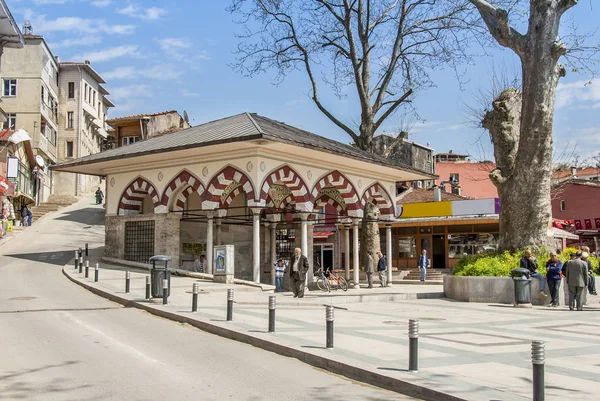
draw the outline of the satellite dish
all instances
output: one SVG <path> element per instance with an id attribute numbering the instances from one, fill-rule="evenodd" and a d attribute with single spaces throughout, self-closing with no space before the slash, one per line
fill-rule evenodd
<path id="1" fill-rule="evenodd" d="M 38 155 L 35 157 L 36 163 L 39 167 L 43 169 L 45 166 L 45 162 L 43 158 L 39 155 Z"/>
<path id="2" fill-rule="evenodd" d="M 184 110 L 183 115 L 184 121 L 189 124 L 189 118 L 188 114 L 186 110 Z"/>

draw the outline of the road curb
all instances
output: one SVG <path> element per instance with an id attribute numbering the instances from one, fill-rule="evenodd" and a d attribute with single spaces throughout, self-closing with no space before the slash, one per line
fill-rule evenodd
<path id="1" fill-rule="evenodd" d="M 146 311 L 156 316 L 182 323 L 188 324 L 206 332 L 222 337 L 254 346 L 287 357 L 291 357 L 318 368 L 324 369 L 352 380 L 363 382 L 412 397 L 417 397 L 427 401 L 468 401 L 468 400 L 448 394 L 416 384 L 348 364 L 348 363 L 314 354 L 298 349 L 224 327 L 211 323 L 198 320 L 176 313 L 160 309 L 155 306 L 142 303 L 116 295 L 79 280 L 66 272 L 64 266 L 62 270 L 64 276 L 74 283 L 97 295 L 127 307 L 131 307 Z"/>

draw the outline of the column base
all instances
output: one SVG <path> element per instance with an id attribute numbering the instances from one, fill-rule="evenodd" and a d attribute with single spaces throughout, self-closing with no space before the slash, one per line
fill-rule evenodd
<path id="1" fill-rule="evenodd" d="M 394 285 L 390 282 L 387 282 L 386 285 L 386 289 L 387 287 L 391 287 Z"/>
<path id="2" fill-rule="evenodd" d="M 350 287 L 352 289 L 360 289 L 360 283 L 356 284 L 357 283 L 352 283 Z"/>

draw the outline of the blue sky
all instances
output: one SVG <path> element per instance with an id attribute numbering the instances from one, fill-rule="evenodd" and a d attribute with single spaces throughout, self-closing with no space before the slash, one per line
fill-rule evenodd
<path id="1" fill-rule="evenodd" d="M 104 76 L 113 101 L 118 106 L 109 113 L 111 117 L 140 113 L 149 113 L 172 109 L 188 111 L 193 125 L 246 111 L 255 112 L 342 142 L 349 142 L 350 138 L 320 113 L 309 98 L 308 81 L 302 73 L 293 73 L 279 86 L 273 85 L 275 71 L 247 79 L 227 66 L 234 61 L 234 53 L 238 40 L 233 35 L 241 29 L 226 10 L 229 0 L 142 0 L 130 2 L 126 0 L 5 0 L 19 25 L 27 18 L 31 21 L 34 33 L 45 36 L 53 52 L 63 61 L 90 60 L 94 68 Z M 477 92 L 479 88 L 490 89 L 493 71 L 507 71 L 509 75 L 520 71 L 520 66 L 509 50 L 494 50 L 490 56 L 478 58 L 469 66 L 464 67 L 466 83 L 459 85 L 452 70 L 436 71 L 433 75 L 436 87 L 420 92 L 414 101 L 420 120 L 411 119 L 411 139 L 420 143 L 429 143 L 438 152 L 450 151 L 469 153 L 476 159 L 492 159 L 493 155 L 487 133 L 473 126 L 464 105 L 477 106 Z M 561 82 L 558 89 L 555 119 L 555 143 L 557 156 L 565 148 L 573 149 L 582 159 L 600 153 L 600 79 L 593 80 L 591 85 L 585 85 L 592 77 L 588 74 L 569 73 Z M 582 32 L 598 30 L 600 22 L 600 5 L 591 0 L 583 0 L 564 17 L 565 24 L 574 22 Z M 323 100 L 344 122 L 356 121 L 349 100 L 340 100 L 328 93 Z M 406 123 L 400 113 L 389 119 L 383 130 L 393 130 Z M 600 35 L 597 31 L 590 43 L 600 43 Z"/>

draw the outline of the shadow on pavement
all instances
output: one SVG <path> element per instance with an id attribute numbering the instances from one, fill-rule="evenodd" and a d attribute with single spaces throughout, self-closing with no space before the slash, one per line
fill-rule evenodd
<path id="1" fill-rule="evenodd" d="M 61 216 L 54 219 L 58 220 L 75 222 L 87 225 L 93 225 L 104 226 L 104 209 L 94 208 L 87 208 L 83 209 L 67 212 Z"/>
<path id="2" fill-rule="evenodd" d="M 71 261 L 74 257 L 74 250 L 72 251 L 46 252 L 39 253 L 19 254 L 6 255 L 4 256 L 20 259 L 32 261 L 37 262 L 46 263 L 54 265 L 63 266 Z"/>

